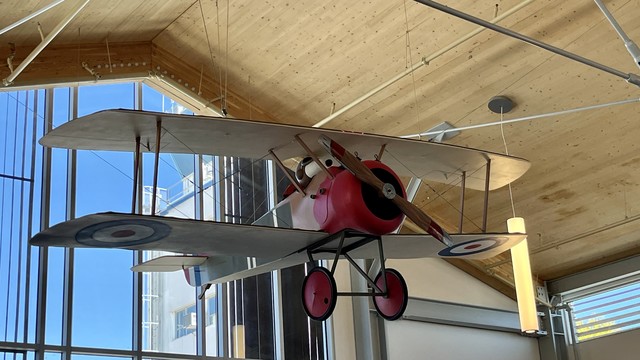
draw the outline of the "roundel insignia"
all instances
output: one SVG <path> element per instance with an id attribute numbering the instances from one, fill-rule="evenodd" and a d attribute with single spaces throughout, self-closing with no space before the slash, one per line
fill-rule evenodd
<path id="1" fill-rule="evenodd" d="M 158 221 L 145 219 L 127 219 L 125 220 L 119 220 L 109 221 L 91 225 L 81 230 L 76 234 L 75 238 L 78 243 L 89 246 L 102 247 L 124 247 L 141 245 L 157 241 L 162 239 L 169 235 L 171 228 L 169 225 Z"/>
<path id="2" fill-rule="evenodd" d="M 444 257 L 461 257 L 480 253 L 491 250 L 502 245 L 507 241 L 507 237 L 493 237 L 489 238 L 480 238 L 457 244 L 451 247 L 446 248 L 440 251 L 437 255 Z"/>

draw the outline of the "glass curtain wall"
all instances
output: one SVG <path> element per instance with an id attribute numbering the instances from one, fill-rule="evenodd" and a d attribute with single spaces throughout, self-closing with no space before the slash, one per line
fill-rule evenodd
<path id="1" fill-rule="evenodd" d="M 136 263 L 161 255 L 156 252 L 135 253 L 116 249 L 71 249 L 30 247 L 27 242 L 30 235 L 65 220 L 93 213 L 109 211 L 150 213 L 152 201 L 156 201 L 157 215 L 251 224 L 277 202 L 277 196 L 287 184 L 269 161 L 210 156 L 161 154 L 159 164 L 158 195 L 153 200 L 150 186 L 144 186 L 140 200 L 132 203 L 133 179 L 133 154 L 128 152 L 72 151 L 61 149 L 46 149 L 37 144 L 37 139 L 52 128 L 77 117 L 105 109 L 119 108 L 181 113 L 191 112 L 142 83 L 113 84 L 0 93 L 0 120 L 0 183 L 0 323 L 0 357 L 14 359 L 48 359 L 205 358 L 209 356 L 241 357 L 267 359 L 296 358 L 329 359 L 324 340 L 325 326 L 307 320 L 299 300 L 304 266 L 214 286 L 199 300 L 201 289 L 188 286 L 182 272 L 133 274 L 129 269 Z M 152 153 L 142 157 L 142 185 L 152 185 L 154 159 Z"/>

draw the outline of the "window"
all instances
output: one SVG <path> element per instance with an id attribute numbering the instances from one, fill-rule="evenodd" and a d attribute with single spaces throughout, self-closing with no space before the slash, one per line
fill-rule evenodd
<path id="1" fill-rule="evenodd" d="M 574 325 L 575 339 L 579 342 L 595 339 L 600 337 L 640 328 L 640 281 L 579 298 L 568 303 L 571 308 L 572 318 Z"/>
<path id="2" fill-rule="evenodd" d="M 187 335 L 195 332 L 197 327 L 197 320 L 196 305 L 194 305 L 176 312 L 175 313 L 175 339 L 180 338 Z"/>
<path id="3" fill-rule="evenodd" d="M 133 253 L 126 250 L 42 248 L 28 245 L 28 238 L 40 230 L 71 218 L 102 211 L 132 211 L 133 154 L 126 152 L 47 150 L 36 142 L 50 128 L 95 111 L 111 107 L 189 113 L 186 109 L 144 84 L 129 82 L 0 93 L 0 102 L 6 109 L 0 115 L 0 294 L 0 340 L 18 353 L 0 353 L 16 359 L 61 360 L 61 349 L 68 349 L 72 360 L 87 360 L 144 358 L 151 351 L 160 358 L 176 358 L 175 354 L 185 354 L 191 357 L 232 356 L 268 359 L 283 358 L 309 358 L 310 349 L 324 348 L 323 324 L 310 323 L 299 304 L 299 288 L 304 273 L 300 267 L 283 271 L 281 275 L 267 274 L 210 287 L 202 301 L 197 298 L 201 290 L 187 285 L 182 272 L 133 274 L 129 269 L 134 263 L 162 255 L 158 252 Z M 251 224 L 276 204 L 276 194 L 281 194 L 287 185 L 284 175 L 268 161 L 205 155 L 175 155 L 162 153 L 160 157 L 158 187 L 162 189 L 157 200 L 149 191 L 141 205 L 148 210 L 155 199 L 159 213 L 164 215 Z M 148 153 L 143 156 L 141 172 L 144 185 L 152 184 L 154 157 Z M 284 226 L 291 215 L 288 208 L 270 215 L 272 225 Z"/>

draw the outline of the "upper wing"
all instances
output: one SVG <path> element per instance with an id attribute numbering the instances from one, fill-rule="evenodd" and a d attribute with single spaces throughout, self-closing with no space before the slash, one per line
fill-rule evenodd
<path id="1" fill-rule="evenodd" d="M 162 129 L 161 148 L 162 152 L 225 155 L 256 159 L 266 157 L 271 149 L 282 159 L 306 156 L 304 149 L 294 140 L 297 134 L 315 154 L 326 154 L 317 140 L 321 134 L 327 136 L 364 158 L 372 158 L 384 147 L 383 161 L 401 176 L 417 177 L 426 180 L 450 184 L 458 184 L 462 172 L 466 172 L 466 187 L 481 190 L 485 187 L 485 166 L 491 159 L 490 190 L 495 189 L 510 183 L 524 174 L 531 164 L 524 159 L 452 145 L 377 135 L 235 119 L 173 114 L 128 110 L 106 110 L 82 117 L 64 124 L 50 132 L 39 141 L 44 146 L 74 149 L 95 150 L 135 151 L 135 138 L 140 137 L 143 151 L 155 151 L 157 121 L 161 120 Z"/>
<path id="2" fill-rule="evenodd" d="M 153 250 L 204 255 L 243 256 L 267 259 L 289 259 L 283 262 L 278 260 L 271 264 L 298 262 L 304 262 L 307 248 L 313 247 L 316 259 L 332 259 L 331 253 L 338 247 L 340 236 L 331 236 L 324 232 L 215 222 L 154 216 L 113 213 L 100 213 L 86 216 L 58 224 L 35 235 L 30 241 L 31 245 L 48 246 L 119 248 L 134 250 Z M 435 257 L 480 258 L 491 257 L 510 248 L 527 236 L 519 234 L 466 234 L 452 235 L 453 247 L 446 247 L 429 235 L 382 235 L 385 258 L 412 258 Z M 378 258 L 378 244 L 373 241 L 348 253 L 355 258 Z M 362 235 L 345 239 L 344 248 L 352 247 L 363 239 Z"/>

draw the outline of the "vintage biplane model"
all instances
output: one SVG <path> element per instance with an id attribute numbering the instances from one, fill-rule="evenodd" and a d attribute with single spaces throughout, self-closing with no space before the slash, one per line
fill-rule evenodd
<path id="1" fill-rule="evenodd" d="M 295 172 L 285 171 L 295 190 L 254 225 L 247 225 L 122 213 L 104 213 L 89 215 L 58 224 L 35 235 L 30 244 L 45 246 L 120 248 L 134 250 L 159 250 L 185 254 L 157 258 L 134 266 L 133 271 L 184 271 L 189 284 L 204 287 L 321 259 L 334 260 L 332 268 L 313 267 L 303 280 L 302 305 L 311 319 L 324 320 L 331 315 L 339 295 L 370 295 L 380 315 L 389 320 L 398 319 L 405 310 L 408 297 L 406 283 L 398 271 L 384 267 L 386 258 L 416 258 L 431 257 L 484 258 L 503 252 L 525 238 L 524 234 L 484 233 L 476 234 L 449 234 L 420 209 L 408 200 L 400 176 L 460 185 L 468 188 L 488 191 L 503 186 L 520 177 L 529 168 L 529 163 L 523 159 L 456 146 L 384 136 L 243 120 L 125 110 L 108 110 L 82 117 L 55 128 L 40 140 L 41 145 L 69 149 L 134 151 L 138 160 L 141 151 L 156 152 L 155 174 L 157 174 L 157 157 L 160 152 L 224 155 L 257 159 L 269 155 L 284 169 L 281 159 L 303 158 Z M 367 293 L 338 293 L 333 275 L 340 258 L 348 260 L 368 282 L 370 289 Z M 353 259 L 377 259 L 381 270 L 373 279 Z M 405 216 L 429 234 L 396 234 Z M 134 176 L 134 199 L 139 178 Z M 361 160 L 347 149 L 371 160 Z M 286 228 L 273 227 L 273 219 Z"/>

